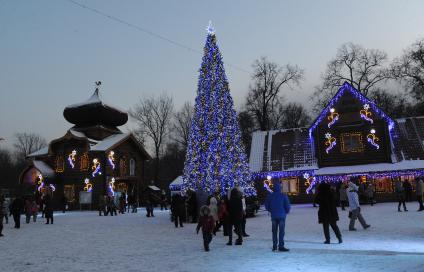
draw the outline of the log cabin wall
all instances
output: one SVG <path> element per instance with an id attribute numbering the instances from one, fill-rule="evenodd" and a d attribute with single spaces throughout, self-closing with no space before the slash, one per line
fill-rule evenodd
<path id="1" fill-rule="evenodd" d="M 329 129 L 328 126 L 329 120 L 325 117 L 322 122 L 318 125 L 314 134 L 316 153 L 318 160 L 318 166 L 321 167 L 378 163 L 391 162 L 391 153 L 388 126 L 385 120 L 380 118 L 376 113 L 369 109 L 373 123 L 361 118 L 360 112 L 365 106 L 349 92 L 345 92 L 343 96 L 334 106 L 335 112 L 339 114 L 339 120 L 333 124 Z M 327 153 L 326 151 L 327 145 L 325 145 L 327 132 L 332 134 L 330 135 L 336 139 L 336 146 Z M 378 138 L 379 149 L 372 145 L 367 141 L 367 137 L 372 129 L 376 130 L 375 134 Z"/>

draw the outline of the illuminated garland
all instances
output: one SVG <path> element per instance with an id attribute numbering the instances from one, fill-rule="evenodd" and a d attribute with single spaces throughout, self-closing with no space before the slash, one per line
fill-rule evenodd
<path id="1" fill-rule="evenodd" d="M 380 145 L 376 143 L 380 140 L 379 139 L 375 134 L 375 129 L 371 129 L 370 133 L 367 136 L 367 141 L 377 149 L 379 149 Z"/>
<path id="2" fill-rule="evenodd" d="M 326 147 L 327 145 L 326 152 L 328 155 L 330 151 L 330 150 L 334 148 L 336 145 L 336 138 L 332 137 L 331 134 L 331 133 L 327 133 L 326 132 L 325 137 L 327 140 L 325 142 Z"/>
<path id="3" fill-rule="evenodd" d="M 69 154 L 68 159 L 68 161 L 71 167 L 74 168 L 75 166 L 74 161 L 75 163 L 76 158 L 75 160 L 76 153 L 77 154 L 76 150 L 74 150 L 70 153 L 72 154 Z"/>
<path id="4" fill-rule="evenodd" d="M 330 110 L 330 114 L 327 118 L 329 122 L 328 124 L 328 128 L 332 128 L 331 127 L 335 122 L 339 120 L 339 114 L 334 110 L 336 109 L 332 108 Z"/>
<path id="5" fill-rule="evenodd" d="M 115 196 L 115 190 L 114 192 L 115 187 L 114 182 L 115 184 L 115 179 L 116 178 L 112 177 L 110 183 L 109 181 L 108 190 L 111 196 Z"/>
<path id="6" fill-rule="evenodd" d="M 93 187 L 88 178 L 87 177 L 84 181 L 85 186 L 84 187 L 84 191 L 91 192 L 93 188 Z"/>
<path id="7" fill-rule="evenodd" d="M 112 169 L 116 169 L 115 168 L 114 160 L 115 162 L 114 155 L 114 151 L 110 151 L 108 157 L 109 164 L 111 165 Z"/>
<path id="8" fill-rule="evenodd" d="M 93 159 L 92 173 L 92 177 L 94 177 L 98 174 L 99 175 L 101 175 L 101 165 L 97 158 Z"/>
<path id="9" fill-rule="evenodd" d="M 364 109 L 360 110 L 360 114 L 361 118 L 362 118 L 366 120 L 372 124 L 373 124 L 373 119 L 369 118 L 373 115 L 372 114 L 370 111 L 368 111 L 370 107 L 369 104 L 364 104 L 363 108 Z"/>

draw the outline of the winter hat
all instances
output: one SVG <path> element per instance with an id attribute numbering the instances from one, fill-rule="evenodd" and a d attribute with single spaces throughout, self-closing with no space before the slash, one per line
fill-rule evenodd
<path id="1" fill-rule="evenodd" d="M 206 216 L 210 214 L 210 210 L 208 206 L 205 205 L 201 207 L 200 210 L 200 214 L 201 216 L 205 216 L 206 214 Z"/>

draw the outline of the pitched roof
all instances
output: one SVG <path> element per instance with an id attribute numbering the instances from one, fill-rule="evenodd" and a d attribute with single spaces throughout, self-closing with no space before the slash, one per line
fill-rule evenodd
<path id="1" fill-rule="evenodd" d="M 45 147 L 44 147 L 34 152 L 29 154 L 29 155 L 26 156 L 28 157 L 32 157 L 43 156 L 48 155 L 48 151 L 49 147 L 47 146 Z"/>
<path id="2" fill-rule="evenodd" d="M 54 171 L 49 165 L 42 161 L 38 160 L 34 160 L 32 163 L 35 168 L 39 171 L 40 171 L 43 176 L 48 178 L 52 178 L 55 176 L 55 172 Z"/>
<path id="3" fill-rule="evenodd" d="M 91 147 L 91 150 L 94 151 L 106 151 L 112 148 L 123 141 L 127 139 L 132 134 L 128 133 L 121 133 L 123 134 L 118 134 L 112 135 L 99 142 Z"/>
<path id="4" fill-rule="evenodd" d="M 142 152 L 145 155 L 146 159 L 151 159 L 151 157 L 145 149 L 143 145 L 137 140 L 135 138 L 132 133 L 121 133 L 119 134 L 115 134 L 108 137 L 94 145 L 89 149 L 92 151 L 106 151 L 110 150 L 114 148 L 128 139 L 132 139 L 133 141 L 138 147 Z"/>
<path id="5" fill-rule="evenodd" d="M 327 105 L 314 121 L 309 129 L 310 136 L 318 125 L 328 114 L 330 110 L 338 101 L 343 95 L 347 91 L 351 93 L 364 104 L 369 104 L 372 110 L 377 113 L 377 114 L 388 122 L 389 127 L 393 127 L 394 121 L 382 110 L 371 100 L 364 95 L 347 82 L 345 82 L 342 86 L 328 103 Z"/>

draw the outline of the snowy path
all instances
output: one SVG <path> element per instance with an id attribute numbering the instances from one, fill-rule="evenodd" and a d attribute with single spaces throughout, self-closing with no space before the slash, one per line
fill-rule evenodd
<path id="1" fill-rule="evenodd" d="M 344 236 L 344 244 L 323 245 L 322 226 L 317 224 L 316 210 L 308 205 L 295 205 L 287 220 L 286 235 L 286 246 L 292 250 L 288 253 L 277 253 L 271 252 L 270 220 L 266 212 L 260 212 L 258 216 L 247 221 L 247 232 L 251 235 L 242 246 L 225 246 L 226 241 L 220 231 L 212 242 L 210 253 L 203 252 L 202 248 L 201 235 L 195 235 L 195 224 L 188 224 L 183 228 L 176 229 L 169 220 L 168 212 L 156 211 L 156 218 L 146 218 L 144 213 L 122 215 L 117 217 L 99 217 L 93 212 L 75 212 L 55 217 L 55 225 L 45 225 L 41 221 L 28 225 L 24 223 L 20 230 L 13 229 L 13 224 L 5 225 L 4 237 L 0 239 L 0 271 L 167 271 L 312 271 L 316 272 L 325 271 L 383 271 L 388 272 L 393 271 L 424 272 L 424 212 L 416 212 L 416 203 L 408 203 L 409 212 L 397 213 L 395 203 L 384 203 L 373 207 L 363 206 L 363 213 L 366 220 L 373 226 L 365 232 L 357 224 L 358 232 L 347 232 L 347 212 L 338 211 L 341 218 L 339 225 Z"/>

